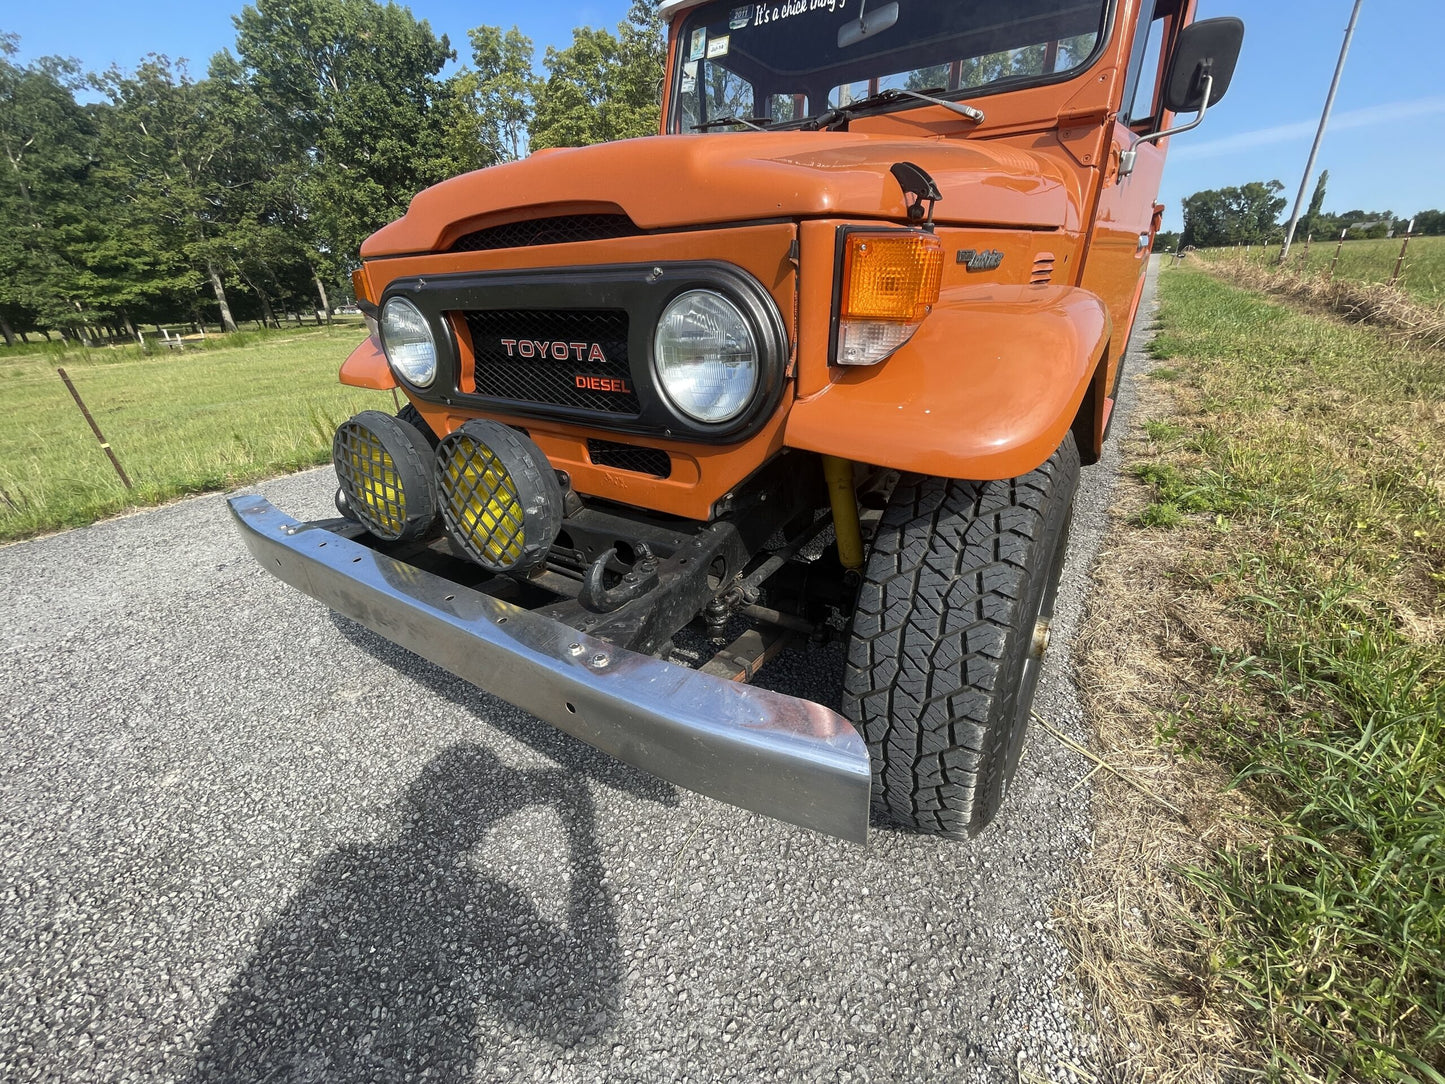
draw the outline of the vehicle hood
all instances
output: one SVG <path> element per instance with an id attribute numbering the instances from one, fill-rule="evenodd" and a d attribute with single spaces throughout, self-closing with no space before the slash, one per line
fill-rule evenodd
<path id="1" fill-rule="evenodd" d="M 541 150 L 524 159 L 461 175 L 417 194 L 404 217 L 378 231 L 361 246 L 363 258 L 437 251 L 461 232 L 530 217 L 619 209 L 645 230 L 785 218 L 830 217 L 907 220 L 903 194 L 888 169 L 901 160 L 919 165 L 933 177 L 942 195 L 935 218 L 949 224 L 1018 228 L 1074 228 L 1079 220 L 1078 197 L 1064 170 L 1049 157 L 989 141 L 886 136 L 866 133 L 785 131 L 658 136 L 578 148 Z"/>

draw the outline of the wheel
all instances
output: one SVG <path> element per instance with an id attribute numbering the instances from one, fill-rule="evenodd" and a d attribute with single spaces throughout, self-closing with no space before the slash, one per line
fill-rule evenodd
<path id="1" fill-rule="evenodd" d="M 906 476 L 892 494 L 872 543 L 852 623 L 844 683 L 843 711 L 863 732 L 873 766 L 872 806 L 879 820 L 923 832 L 956 837 L 976 834 L 996 816 L 1017 765 L 1037 683 L 1064 555 L 1080 463 L 1072 433 L 1044 465 L 1028 475 L 1005 481 L 975 482 Z"/>

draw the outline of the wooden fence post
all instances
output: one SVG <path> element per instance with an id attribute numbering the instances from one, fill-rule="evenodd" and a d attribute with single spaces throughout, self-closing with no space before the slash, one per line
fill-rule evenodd
<path id="1" fill-rule="evenodd" d="M 1395 286 L 1400 276 L 1407 249 L 1412 235 L 1415 220 L 1413 217 L 1407 227 L 1407 231 L 1402 244 L 1392 276 L 1389 283 L 1391 287 Z"/>
<path id="2" fill-rule="evenodd" d="M 57 371 L 81 412 L 123 483 L 128 490 L 133 489 L 133 485 L 108 442 L 90 413 L 64 368 L 58 368 Z"/>
<path id="3" fill-rule="evenodd" d="M 1334 255 L 1330 264 L 1328 273 L 1326 279 L 1327 283 L 1332 281 L 1348 229 L 1346 226 L 1341 232 Z"/>

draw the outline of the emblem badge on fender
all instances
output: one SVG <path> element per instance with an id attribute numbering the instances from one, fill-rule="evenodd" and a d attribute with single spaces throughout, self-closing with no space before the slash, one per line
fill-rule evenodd
<path id="1" fill-rule="evenodd" d="M 987 250 L 980 252 L 973 249 L 962 249 L 957 252 L 956 262 L 965 266 L 969 272 L 997 269 L 1003 261 L 1005 255 L 999 250 Z"/>

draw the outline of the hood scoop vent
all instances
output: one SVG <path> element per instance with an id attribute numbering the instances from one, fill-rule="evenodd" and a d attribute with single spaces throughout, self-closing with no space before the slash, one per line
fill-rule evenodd
<path id="1" fill-rule="evenodd" d="M 1055 255 L 1051 252 L 1041 252 L 1036 255 L 1033 265 L 1029 284 L 1040 285 L 1046 285 L 1051 282 L 1055 264 Z"/>
<path id="2" fill-rule="evenodd" d="M 447 251 L 463 252 L 505 249 L 612 239 L 642 235 L 643 231 L 625 214 L 579 214 L 543 218 L 507 223 L 470 232 L 457 239 Z"/>

